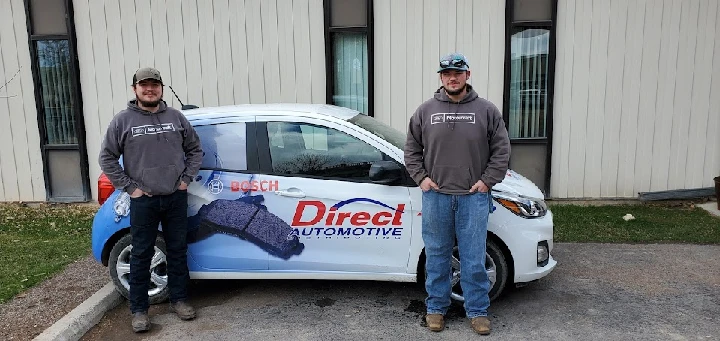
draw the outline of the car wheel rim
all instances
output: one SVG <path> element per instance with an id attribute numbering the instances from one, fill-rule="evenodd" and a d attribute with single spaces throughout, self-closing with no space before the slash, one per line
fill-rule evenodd
<path id="1" fill-rule="evenodd" d="M 465 302 L 460 283 L 461 275 L 461 263 L 460 263 L 458 247 L 456 245 L 453 250 L 453 254 L 451 260 L 451 287 L 452 285 L 451 297 L 455 300 Z M 494 287 L 497 277 L 497 270 L 496 265 L 488 253 L 486 253 L 486 258 L 485 263 L 486 269 L 490 283 L 490 291 Z"/>
<path id="2" fill-rule="evenodd" d="M 150 283 L 148 291 L 148 296 L 151 297 L 160 293 L 167 287 L 168 278 L 167 277 L 167 265 L 165 253 L 156 246 L 155 248 L 155 252 L 151 260 L 150 269 Z M 120 253 L 116 266 L 117 275 L 120 282 L 127 291 L 130 292 L 129 278 L 130 280 L 130 262 L 132 245 L 128 246 Z"/>

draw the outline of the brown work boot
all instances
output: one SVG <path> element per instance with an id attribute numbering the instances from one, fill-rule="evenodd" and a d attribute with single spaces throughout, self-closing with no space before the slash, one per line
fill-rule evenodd
<path id="1" fill-rule="evenodd" d="M 430 331 L 437 332 L 444 330 L 444 318 L 442 314 L 427 314 L 426 316 L 426 320 L 427 326 Z"/>
<path id="2" fill-rule="evenodd" d="M 477 333 L 481 335 L 486 335 L 490 334 L 491 329 L 490 328 L 490 320 L 485 316 L 479 316 L 481 317 L 476 317 L 471 319 L 470 322 L 472 329 Z"/>
<path id="3" fill-rule="evenodd" d="M 149 318 L 147 312 L 137 312 L 133 314 L 132 324 L 133 330 L 136 333 L 149 331 L 151 326 Z"/>
<path id="4" fill-rule="evenodd" d="M 191 320 L 195 318 L 196 314 L 194 308 L 188 304 L 184 301 L 178 301 L 170 304 L 170 308 L 183 320 Z"/>

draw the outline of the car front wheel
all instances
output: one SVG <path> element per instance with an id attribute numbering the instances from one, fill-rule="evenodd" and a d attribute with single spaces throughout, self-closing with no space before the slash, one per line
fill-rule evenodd
<path id="1" fill-rule="evenodd" d="M 130 262 L 132 245 L 131 244 L 132 237 L 129 233 L 120 239 L 113 247 L 110 253 L 109 261 L 108 265 L 113 283 L 122 296 L 129 300 Z M 163 238 L 158 235 L 155 245 L 155 251 L 150 263 L 150 284 L 148 290 L 149 304 L 158 304 L 166 301 L 169 295 L 167 271 L 166 250 L 166 246 Z"/>
<path id="2" fill-rule="evenodd" d="M 501 249 L 492 240 L 488 240 L 486 246 L 486 260 L 485 264 L 488 277 L 491 283 L 491 289 L 489 293 L 489 297 L 491 301 L 497 299 L 505 288 L 509 273 L 506 259 Z M 461 261 L 459 255 L 458 246 L 453 247 L 453 254 L 451 260 L 451 298 L 457 301 L 464 302 L 464 297 L 460 282 L 461 276 Z"/>
<path id="3" fill-rule="evenodd" d="M 505 288 L 508 275 L 508 268 L 506 260 L 501 250 L 492 240 L 488 240 L 486 246 L 486 269 L 491 285 L 491 289 L 489 293 L 489 297 L 491 301 L 497 299 Z M 461 271 L 461 264 L 459 256 L 458 248 L 456 245 L 453 250 L 452 265 L 452 277 L 451 282 L 452 288 L 451 297 L 457 301 L 464 302 L 464 298 L 462 293 L 462 289 L 460 285 Z"/>

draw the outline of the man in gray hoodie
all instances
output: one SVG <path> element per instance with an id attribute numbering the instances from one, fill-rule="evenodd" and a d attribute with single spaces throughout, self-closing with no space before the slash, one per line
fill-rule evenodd
<path id="1" fill-rule="evenodd" d="M 404 156 L 407 170 L 423 192 L 422 215 L 422 234 L 425 247 L 427 276 L 425 285 L 428 296 L 426 300 L 427 311 L 426 320 L 430 331 L 442 331 L 444 327 L 444 316 L 450 306 L 451 280 L 451 259 L 454 246 L 457 245 L 462 265 L 461 285 L 465 301 L 464 308 L 474 331 L 480 334 L 490 334 L 490 322 L 487 315 L 491 285 L 485 267 L 487 225 L 492 199 L 490 191 L 493 186 L 503 180 L 508 167 L 510 152 L 510 143 L 501 112 L 490 102 L 480 97 L 467 82 L 471 74 L 466 58 L 461 54 L 455 53 L 441 58 L 438 72 L 443 86 L 428 100 L 418 107 L 410 120 Z"/>
<path id="2" fill-rule="evenodd" d="M 103 171 L 116 188 L 121 189 L 130 195 L 130 219 L 132 242 L 130 265 L 130 307 L 133 315 L 132 326 L 136 333 L 150 330 L 148 290 L 150 281 L 149 267 L 153 258 L 159 223 L 161 223 L 167 251 L 167 269 L 169 296 L 172 308 L 182 320 L 195 319 L 195 311 L 187 302 L 186 288 L 188 279 L 187 256 L 187 186 L 197 175 L 202 159 L 202 151 L 198 135 L 182 113 L 170 107 L 162 100 L 163 84 L 159 71 L 152 68 L 141 68 L 134 74 L 131 87 L 137 98 L 130 101 L 127 108 L 117 114 L 109 124 L 100 152 L 99 162 Z M 118 161 L 123 156 L 123 167 Z"/>

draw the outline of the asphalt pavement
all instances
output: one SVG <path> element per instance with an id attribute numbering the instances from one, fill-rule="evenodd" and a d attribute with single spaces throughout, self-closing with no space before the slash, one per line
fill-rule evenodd
<path id="1" fill-rule="evenodd" d="M 446 318 L 446 329 L 439 333 L 429 332 L 424 325 L 424 291 L 418 284 L 359 281 L 259 280 L 191 281 L 191 302 L 198 310 L 198 318 L 192 322 L 181 321 L 169 311 L 167 304 L 155 305 L 150 310 L 152 329 L 148 334 L 134 334 L 130 326 L 130 316 L 126 300 L 105 314 L 102 320 L 84 336 L 82 340 L 124 341 L 131 340 L 379 340 L 474 340 L 480 338 L 498 340 L 720 340 L 720 245 L 641 244 L 557 244 L 553 255 L 559 262 L 557 268 L 546 278 L 509 292 L 491 305 L 490 312 L 493 330 L 489 338 L 473 334 L 460 305 L 454 305 Z"/>

